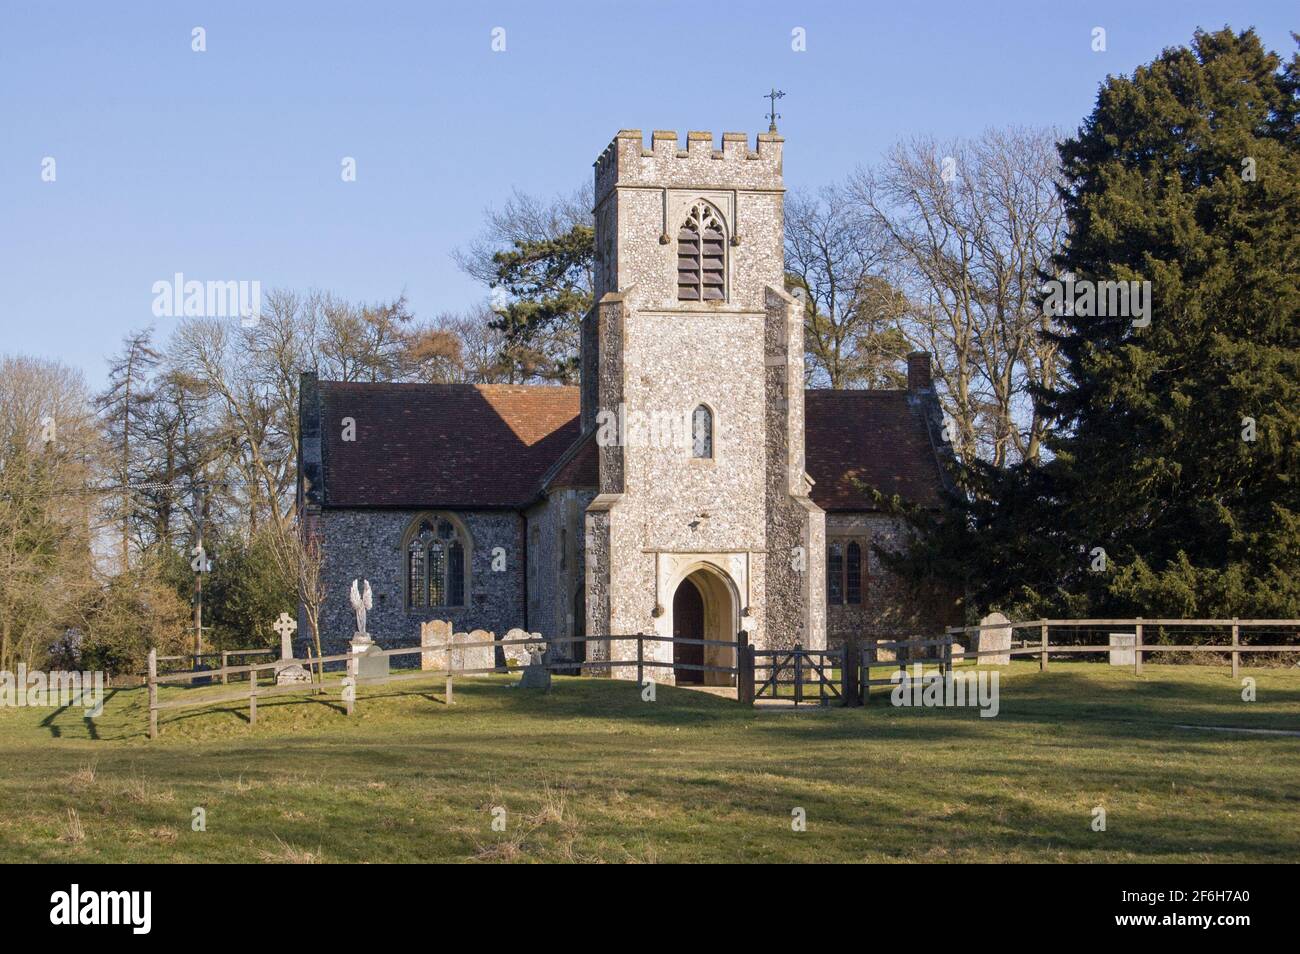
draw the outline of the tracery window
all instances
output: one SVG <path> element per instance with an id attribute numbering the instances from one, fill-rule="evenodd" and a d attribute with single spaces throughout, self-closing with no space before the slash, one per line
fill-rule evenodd
<path id="1" fill-rule="evenodd" d="M 465 554 L 467 542 L 456 524 L 444 517 L 424 517 L 420 522 L 406 547 L 407 561 L 407 607 L 414 609 L 464 606 L 465 601 Z"/>
<path id="2" fill-rule="evenodd" d="M 721 301 L 726 299 L 726 252 L 725 229 L 717 211 L 708 202 L 700 202 L 693 206 L 679 230 L 678 241 L 678 301 Z"/>

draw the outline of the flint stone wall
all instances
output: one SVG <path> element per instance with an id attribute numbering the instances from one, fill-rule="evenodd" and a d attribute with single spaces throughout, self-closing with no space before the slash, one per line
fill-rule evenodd
<path id="1" fill-rule="evenodd" d="M 515 511 L 453 511 L 469 533 L 471 577 L 465 607 L 407 609 L 405 603 L 405 561 L 401 546 L 405 532 L 420 514 L 431 512 L 415 510 L 388 511 L 341 509 L 321 511 L 318 524 L 326 557 L 323 569 L 326 597 L 321 613 L 322 645 L 326 655 L 346 653 L 356 625 L 348 594 L 352 580 L 360 576 L 370 580 L 374 599 L 367 621 L 370 634 L 384 649 L 420 645 L 421 623 L 437 619 L 448 620 L 458 633 L 480 629 L 504 633 L 524 620 L 524 599 L 522 517 Z M 499 546 L 504 551 L 505 569 L 493 571 L 493 550 Z M 393 658 L 394 665 L 403 668 L 418 666 L 416 655 Z"/>

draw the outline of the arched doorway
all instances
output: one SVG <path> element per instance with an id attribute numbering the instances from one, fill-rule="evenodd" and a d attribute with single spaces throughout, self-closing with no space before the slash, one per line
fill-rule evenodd
<path id="1" fill-rule="evenodd" d="M 704 601 L 699 588 L 687 578 L 678 587 L 673 600 L 673 634 L 675 638 L 704 639 L 705 626 Z M 680 668 L 683 664 L 687 666 L 701 666 L 704 661 L 704 646 L 673 643 L 674 678 L 677 684 L 702 684 L 704 673 L 700 669 Z"/>
<path id="2" fill-rule="evenodd" d="M 736 658 L 734 645 L 739 624 L 739 603 L 734 586 L 726 574 L 711 564 L 697 564 L 681 579 L 673 593 L 672 608 L 672 632 L 675 637 L 715 641 L 729 645 L 673 645 L 674 678 L 676 683 L 721 686 L 734 685 L 734 677 L 725 672 L 703 672 L 697 669 L 677 668 L 681 665 L 703 665 L 722 668 L 734 667 Z"/>

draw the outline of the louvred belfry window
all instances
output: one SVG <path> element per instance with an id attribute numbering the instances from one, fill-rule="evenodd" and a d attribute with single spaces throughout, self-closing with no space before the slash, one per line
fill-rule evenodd
<path id="1" fill-rule="evenodd" d="M 678 301 L 725 301 L 725 264 L 726 248 L 724 227 L 712 205 L 702 202 L 692 208 L 678 235 Z"/>

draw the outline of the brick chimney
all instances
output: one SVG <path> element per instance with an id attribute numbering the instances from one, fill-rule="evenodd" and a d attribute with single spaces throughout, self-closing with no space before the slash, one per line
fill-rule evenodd
<path id="1" fill-rule="evenodd" d="M 931 357 L 928 352 L 919 351 L 910 353 L 907 357 L 907 387 L 908 391 L 928 390 L 932 388 Z"/>

